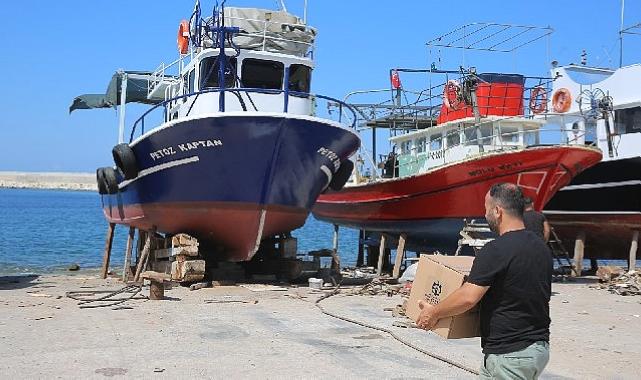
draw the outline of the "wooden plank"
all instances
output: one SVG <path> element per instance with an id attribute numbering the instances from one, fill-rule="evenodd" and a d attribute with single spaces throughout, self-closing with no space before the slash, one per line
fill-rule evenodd
<path id="1" fill-rule="evenodd" d="M 402 233 L 399 237 L 399 241 L 396 254 L 395 262 L 393 270 L 393 278 L 398 279 L 400 275 L 400 268 L 402 264 L 405 254 L 405 249 L 406 235 Z"/>
<path id="2" fill-rule="evenodd" d="M 385 254 L 386 238 L 385 234 L 381 234 L 381 237 L 379 249 L 379 253 L 377 267 L 377 275 L 380 276 L 382 275 L 383 259 Z"/>
<path id="3" fill-rule="evenodd" d="M 364 265 L 364 246 L 363 242 L 365 237 L 365 233 L 364 230 L 359 230 L 358 252 L 356 267 L 360 267 Z"/>
<path id="4" fill-rule="evenodd" d="M 639 230 L 634 230 L 629 253 L 629 268 L 628 266 L 629 271 L 634 271 L 636 266 L 638 243 L 639 235 Z"/>
<path id="5" fill-rule="evenodd" d="M 109 265 L 112 246 L 115 228 L 115 223 L 109 223 L 106 238 L 103 256 L 103 260 L 101 272 L 101 278 L 106 279 L 109 269 Z"/>
<path id="6" fill-rule="evenodd" d="M 154 271 L 145 271 L 141 274 L 141 278 L 146 279 L 148 279 L 161 282 L 164 281 L 171 281 L 171 275 Z"/>
<path id="7" fill-rule="evenodd" d="M 127 243 L 123 270 L 122 279 L 123 282 L 127 282 L 130 277 L 133 277 L 133 274 L 131 270 L 131 258 L 135 233 L 135 227 L 130 226 L 129 230 Z"/>
<path id="8" fill-rule="evenodd" d="M 338 255 L 338 239 L 339 227 L 338 225 L 334 225 L 333 247 L 332 252 L 332 261 L 331 268 L 340 271 L 340 259 Z"/>
<path id="9" fill-rule="evenodd" d="M 573 264 L 574 269 L 571 275 L 575 277 L 581 276 L 583 267 L 584 252 L 585 242 L 586 236 L 584 231 L 580 231 L 575 241 Z"/>
<path id="10" fill-rule="evenodd" d="M 141 274 L 143 270 L 146 266 L 151 249 L 151 242 L 154 232 L 153 230 L 146 233 L 145 244 L 142 250 L 134 278 L 134 282 L 139 282 Z"/>

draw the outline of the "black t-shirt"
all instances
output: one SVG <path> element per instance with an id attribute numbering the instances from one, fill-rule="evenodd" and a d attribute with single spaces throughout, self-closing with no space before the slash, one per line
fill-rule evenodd
<path id="1" fill-rule="evenodd" d="M 480 303 L 481 333 L 481 345 L 485 354 L 500 354 L 518 351 L 537 341 L 549 341 L 549 305 L 553 264 L 552 257 L 546 244 L 532 232 L 527 230 L 519 230 L 506 233 L 485 245 L 477 254 L 467 281 L 478 286 L 490 286 Z"/>
<path id="2" fill-rule="evenodd" d="M 538 235 L 539 237 L 544 238 L 544 223 L 546 219 L 543 213 L 532 210 L 524 212 L 523 216 L 523 220 L 526 229 L 531 231 Z"/>

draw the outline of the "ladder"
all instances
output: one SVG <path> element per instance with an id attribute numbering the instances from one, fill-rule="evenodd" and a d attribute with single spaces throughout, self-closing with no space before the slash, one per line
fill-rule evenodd
<path id="1" fill-rule="evenodd" d="M 491 236 L 491 231 L 487 223 L 479 223 L 474 220 L 468 221 L 464 218 L 464 227 L 458 234 L 462 237 L 458 241 L 458 246 L 455 255 L 457 256 L 461 253 L 463 246 L 473 247 L 475 255 L 487 242 L 494 240 Z"/>
<path id="2" fill-rule="evenodd" d="M 561 240 L 556 233 L 553 227 L 550 227 L 550 238 L 547 244 L 550 249 L 554 259 L 558 266 L 557 270 L 563 275 L 568 275 L 575 271 L 575 267 L 572 265 L 572 261 L 568 252 L 563 244 Z"/>

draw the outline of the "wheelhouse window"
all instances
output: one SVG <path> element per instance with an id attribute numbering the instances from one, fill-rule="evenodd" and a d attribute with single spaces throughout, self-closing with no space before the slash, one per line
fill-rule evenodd
<path id="1" fill-rule="evenodd" d="M 289 79 L 288 88 L 290 91 L 308 93 L 310 92 L 311 74 L 311 68 L 307 66 L 298 64 L 292 64 L 289 68 Z"/>
<path id="2" fill-rule="evenodd" d="M 615 110 L 615 129 L 618 134 L 634 133 L 641 132 L 641 107 L 633 107 L 630 108 Z"/>
<path id="3" fill-rule="evenodd" d="M 430 150 L 434 151 L 436 150 L 440 150 L 442 147 L 442 135 L 440 134 L 434 134 L 430 136 Z"/>
<path id="4" fill-rule="evenodd" d="M 518 143 L 519 141 L 519 131 L 518 127 L 510 126 L 501 126 L 500 129 L 501 137 L 501 141 L 507 143 Z"/>
<path id="5" fill-rule="evenodd" d="M 282 89 L 284 73 L 284 64 L 281 62 L 248 58 L 242 61 L 241 79 L 242 87 L 248 88 L 269 89 L 279 90 Z"/>
<path id="6" fill-rule="evenodd" d="M 458 129 L 457 130 L 449 131 L 446 136 L 447 146 L 448 148 L 460 145 L 460 133 Z"/>
<path id="7" fill-rule="evenodd" d="M 417 153 L 424 153 L 426 150 L 426 139 L 425 137 L 421 137 L 417 139 L 416 140 L 415 145 Z"/>
<path id="8" fill-rule="evenodd" d="M 400 149 L 401 147 L 401 154 L 409 154 L 411 149 L 411 140 L 409 140 L 401 142 Z"/>
<path id="9" fill-rule="evenodd" d="M 200 89 L 209 88 L 219 88 L 219 65 L 217 57 L 207 57 L 200 62 Z M 225 87 L 234 87 L 235 81 L 237 63 L 236 58 L 228 58 L 228 63 L 226 66 L 224 75 L 225 79 Z"/>
<path id="10" fill-rule="evenodd" d="M 465 135 L 465 141 L 466 139 L 465 145 L 480 145 L 477 136 L 477 127 L 473 125 L 469 125 L 471 126 L 466 127 L 464 131 Z M 484 145 L 491 145 L 492 141 L 492 137 L 493 127 L 490 125 L 483 125 L 480 127 L 481 135 L 481 143 Z"/>

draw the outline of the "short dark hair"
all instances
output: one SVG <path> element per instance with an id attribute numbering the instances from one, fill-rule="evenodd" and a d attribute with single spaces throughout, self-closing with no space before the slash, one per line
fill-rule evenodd
<path id="1" fill-rule="evenodd" d="M 515 184 L 509 183 L 497 183 L 492 186 L 489 191 L 490 197 L 494 200 L 510 215 L 522 218 L 525 204 L 525 200 L 521 188 Z"/>
<path id="2" fill-rule="evenodd" d="M 532 205 L 533 203 L 533 202 L 532 198 L 528 197 L 524 197 L 524 205 L 527 206 Z"/>

